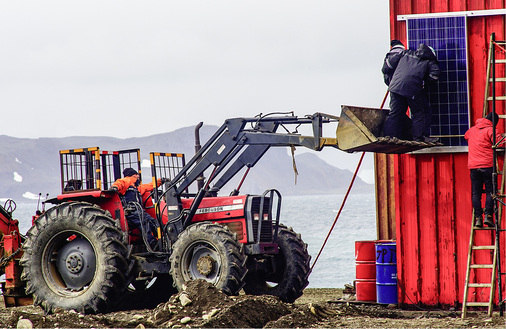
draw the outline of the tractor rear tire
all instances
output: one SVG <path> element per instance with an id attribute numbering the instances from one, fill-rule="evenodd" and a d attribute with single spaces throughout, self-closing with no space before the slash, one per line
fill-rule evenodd
<path id="1" fill-rule="evenodd" d="M 244 278 L 247 272 L 246 265 L 246 257 L 243 249 L 243 245 L 238 242 L 237 235 L 222 225 L 206 222 L 193 224 L 180 234 L 174 245 L 173 252 L 170 257 L 171 268 L 170 272 L 174 281 L 174 285 L 180 291 L 184 290 L 185 283 L 193 280 L 202 279 L 211 283 L 217 288 L 229 295 L 237 295 L 244 285 Z"/>
<path id="2" fill-rule="evenodd" d="M 260 271 L 256 272 L 250 269 L 245 279 L 244 291 L 248 294 L 257 295 L 273 295 L 278 297 L 285 302 L 292 303 L 303 294 L 303 290 L 308 284 L 308 277 L 310 273 L 310 256 L 307 251 L 307 245 L 301 238 L 300 234 L 294 232 L 292 228 L 288 228 L 284 225 L 280 225 L 276 242 L 279 249 L 273 260 L 275 271 L 274 273 L 265 273 Z"/>
<path id="3" fill-rule="evenodd" d="M 23 268 L 22 278 L 27 284 L 26 292 L 33 295 L 35 305 L 40 305 L 48 314 L 59 308 L 77 311 L 84 314 L 93 314 L 106 312 L 126 294 L 127 248 L 122 242 L 123 235 L 115 220 L 102 209 L 85 202 L 67 202 L 49 209 L 37 219 L 27 233 L 27 239 L 23 247 L 24 253 L 20 262 Z"/>

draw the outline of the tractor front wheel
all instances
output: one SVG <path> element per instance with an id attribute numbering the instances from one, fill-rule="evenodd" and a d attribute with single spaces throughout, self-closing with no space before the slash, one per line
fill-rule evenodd
<path id="1" fill-rule="evenodd" d="M 39 217 L 27 233 L 27 239 L 23 246 L 24 252 L 20 263 L 23 267 L 22 278 L 27 284 L 26 292 L 34 295 L 34 305 L 40 305 L 48 314 L 57 308 L 72 309 L 85 314 L 107 312 L 113 304 L 120 300 L 126 291 L 127 250 L 122 241 L 122 233 L 112 218 L 103 210 L 91 204 L 80 202 L 68 202 L 52 208 Z"/>
<path id="2" fill-rule="evenodd" d="M 304 289 L 308 284 L 308 277 L 310 273 L 310 257 L 307 251 L 307 246 L 301 238 L 300 234 L 295 233 L 292 228 L 288 228 L 284 225 L 280 225 L 276 242 L 278 245 L 278 253 L 270 258 L 261 258 L 259 262 L 264 263 L 269 260 L 272 265 L 267 269 L 254 271 L 259 268 L 252 263 L 259 261 L 251 257 L 250 269 L 245 279 L 244 291 L 248 294 L 257 295 L 262 295 L 264 294 L 278 296 L 282 301 L 292 303 L 302 295 Z"/>
<path id="3" fill-rule="evenodd" d="M 171 267 L 170 271 L 175 285 L 179 291 L 182 291 L 186 282 L 199 279 L 206 280 L 229 295 L 237 295 L 244 285 L 243 280 L 247 271 L 245 266 L 246 262 L 246 257 L 243 250 L 243 246 L 237 241 L 237 236 L 227 228 L 220 225 L 206 222 L 193 224 L 180 234 L 174 245 L 173 252 L 170 257 Z"/>

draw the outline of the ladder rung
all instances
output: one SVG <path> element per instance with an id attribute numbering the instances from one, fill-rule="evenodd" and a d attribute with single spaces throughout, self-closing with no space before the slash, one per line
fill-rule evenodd
<path id="1" fill-rule="evenodd" d="M 493 267 L 493 265 L 491 264 L 474 264 L 470 266 L 470 268 L 475 269 L 492 269 Z"/>
<path id="2" fill-rule="evenodd" d="M 496 96 L 496 100 L 506 100 L 506 96 Z M 488 97 L 487 100 L 493 100 L 493 97 Z"/>
<path id="3" fill-rule="evenodd" d="M 468 287 L 492 287 L 492 283 L 468 283 Z"/>
<path id="4" fill-rule="evenodd" d="M 496 58 L 495 63 L 506 63 L 506 59 L 497 59 Z"/>
<path id="5" fill-rule="evenodd" d="M 506 82 L 506 78 L 504 77 L 498 77 L 498 78 L 496 77 L 495 81 L 498 82 Z M 495 80 L 491 78 L 490 77 L 489 82 L 493 82 Z"/>
<path id="6" fill-rule="evenodd" d="M 475 225 L 475 230 L 493 230 L 496 228 L 492 227 L 484 227 L 486 226 L 480 227 L 476 227 Z"/>
<path id="7" fill-rule="evenodd" d="M 495 249 L 495 245 L 484 245 L 482 246 L 473 246 L 472 249 L 475 250 L 491 250 Z M 494 228 L 490 228 L 488 229 L 492 229 Z"/>
<path id="8" fill-rule="evenodd" d="M 466 306 L 489 306 L 489 303 L 487 302 L 465 302 Z"/>
<path id="9" fill-rule="evenodd" d="M 506 118 L 506 115 L 504 114 L 499 114 L 499 118 L 503 119 Z"/>

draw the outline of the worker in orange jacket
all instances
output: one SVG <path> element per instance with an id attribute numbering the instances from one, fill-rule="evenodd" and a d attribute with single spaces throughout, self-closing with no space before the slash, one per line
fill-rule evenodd
<path id="1" fill-rule="evenodd" d="M 109 190 L 119 193 L 122 197 L 124 205 L 127 222 L 131 228 L 136 228 L 147 233 L 142 235 L 147 237 L 147 241 L 153 249 L 157 241 L 153 234 L 158 226 L 156 220 L 145 211 L 142 206 L 143 202 L 142 195 L 147 192 L 151 192 L 154 188 L 152 184 L 140 184 L 140 176 L 138 172 L 132 168 L 126 168 L 123 172 L 124 178 L 117 179 Z M 158 179 L 157 186 L 161 185 L 163 179 Z"/>

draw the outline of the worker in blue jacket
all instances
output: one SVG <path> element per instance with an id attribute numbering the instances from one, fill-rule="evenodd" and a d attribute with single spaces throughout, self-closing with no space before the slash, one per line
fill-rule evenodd
<path id="1" fill-rule="evenodd" d="M 421 44 L 416 51 L 410 50 L 405 50 L 402 55 L 396 68 L 389 85 L 390 99 L 390 111 L 385 122 L 383 132 L 384 136 L 402 138 L 403 126 L 404 118 L 408 108 L 410 108 L 412 123 L 412 133 L 414 141 L 427 142 L 437 142 L 439 139 L 429 137 L 429 131 L 431 119 L 431 110 L 426 93 L 427 89 L 427 85 L 437 82 L 439 77 L 440 71 L 434 49 L 424 44 Z"/>

